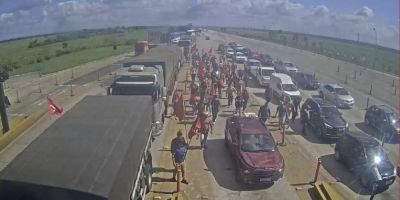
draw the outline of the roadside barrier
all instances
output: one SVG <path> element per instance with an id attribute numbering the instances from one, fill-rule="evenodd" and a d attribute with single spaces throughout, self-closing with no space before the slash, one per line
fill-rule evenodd
<path id="1" fill-rule="evenodd" d="M 315 173 L 314 179 L 311 183 L 310 181 L 311 184 L 315 184 L 317 181 L 320 169 L 320 167 L 322 163 L 321 159 L 319 158 L 318 157 L 317 167 Z"/>
<path id="2" fill-rule="evenodd" d="M 74 96 L 73 87 L 74 86 L 70 85 L 70 96 Z"/>
<path id="3" fill-rule="evenodd" d="M 38 111 L 34 112 L 29 115 L 25 116 L 18 116 L 14 118 L 11 122 L 10 130 L 5 133 L 6 134 L 0 135 L 0 151 L 3 149 L 17 137 L 30 127 L 46 113 L 46 110 L 43 109 Z"/>
<path id="4" fill-rule="evenodd" d="M 341 196 L 332 188 L 330 183 L 323 181 L 319 181 L 314 184 L 314 186 L 315 192 L 318 200 L 343 200 L 343 197 Z"/>
<path id="5" fill-rule="evenodd" d="M 181 190 L 181 171 L 182 173 L 181 169 L 181 165 L 180 164 L 176 164 L 176 169 L 175 169 L 177 173 L 177 190 L 175 190 L 179 193 Z"/>

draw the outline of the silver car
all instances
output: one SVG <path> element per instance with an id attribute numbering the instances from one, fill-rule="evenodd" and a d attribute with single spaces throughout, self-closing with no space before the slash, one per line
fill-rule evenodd
<path id="1" fill-rule="evenodd" d="M 321 97 L 326 99 L 334 103 L 339 107 L 344 108 L 350 108 L 354 105 L 355 101 L 354 99 L 348 91 L 341 86 L 336 84 L 326 84 L 320 86 L 319 93 Z"/>

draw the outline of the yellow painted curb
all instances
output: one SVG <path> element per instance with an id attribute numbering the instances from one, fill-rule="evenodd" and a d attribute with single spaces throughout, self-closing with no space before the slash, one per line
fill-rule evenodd
<path id="1" fill-rule="evenodd" d="M 321 200 L 344 200 L 342 196 L 341 196 L 333 189 L 331 185 L 333 183 L 329 183 L 324 181 L 317 181 L 314 185 L 315 191 L 318 199 Z"/>
<path id="2" fill-rule="evenodd" d="M 13 120 L 10 124 L 10 130 L 4 134 L 0 134 L 0 151 L 6 147 L 9 144 L 17 137 L 23 133 L 24 131 L 30 127 L 43 116 L 46 112 L 47 111 L 43 109 L 34 112 L 27 116 L 18 116 L 15 118 Z"/>

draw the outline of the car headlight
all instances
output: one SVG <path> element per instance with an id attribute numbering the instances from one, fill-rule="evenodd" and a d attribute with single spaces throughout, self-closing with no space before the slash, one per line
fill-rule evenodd
<path id="1" fill-rule="evenodd" d="M 250 173 L 250 171 L 246 169 L 246 170 L 243 171 L 243 173 L 248 174 Z"/>
<path id="2" fill-rule="evenodd" d="M 379 164 L 381 161 L 381 157 L 379 156 L 374 156 L 374 162 L 375 164 Z"/>
<path id="3" fill-rule="evenodd" d="M 334 128 L 330 125 L 326 123 L 324 123 L 324 126 L 329 129 L 330 129 Z"/>

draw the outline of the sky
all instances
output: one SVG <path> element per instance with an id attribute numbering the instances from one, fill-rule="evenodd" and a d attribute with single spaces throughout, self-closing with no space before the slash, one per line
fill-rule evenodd
<path id="1" fill-rule="evenodd" d="M 166 25 L 183 25 L 189 23 L 196 25 L 227 26 L 276 29 L 334 37 L 353 40 L 357 40 L 358 33 L 361 41 L 393 48 L 399 49 L 398 37 L 399 33 L 399 5 L 398 0 L 0 0 L 0 40 L 3 40 L 33 35 L 87 29 L 121 26 Z"/>

